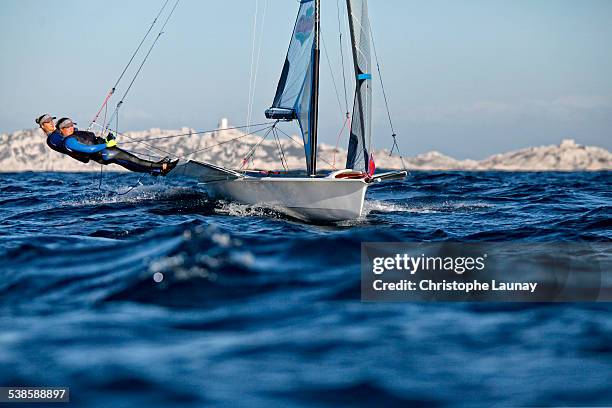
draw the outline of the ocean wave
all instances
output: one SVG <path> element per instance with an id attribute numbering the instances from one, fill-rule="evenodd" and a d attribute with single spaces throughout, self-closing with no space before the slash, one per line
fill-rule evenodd
<path id="1" fill-rule="evenodd" d="M 609 225 L 611 178 L 596 173 L 534 174 L 495 172 L 414 172 L 408 180 L 369 187 L 363 216 L 359 220 L 318 226 L 293 219 L 274 209 L 213 200 L 188 181 L 147 180 L 123 196 L 97 191 L 97 178 L 80 174 L 11 174 L 0 180 L 0 240 L 0 377 L 8 384 L 70 385 L 73 403 L 79 406 L 234 406 L 248 398 L 254 406 L 372 405 L 383 400 L 391 406 L 420 405 L 461 406 L 610 405 L 610 306 L 605 304 L 411 303 L 360 303 L 361 242 L 493 241 L 612 241 Z M 138 183 L 139 175 L 117 174 L 104 176 L 113 190 L 122 191 Z"/>

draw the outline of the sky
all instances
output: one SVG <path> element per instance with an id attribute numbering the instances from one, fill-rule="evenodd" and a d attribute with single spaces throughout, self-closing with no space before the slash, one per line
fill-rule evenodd
<path id="1" fill-rule="evenodd" d="M 391 114 L 403 155 L 413 155 L 433 150 L 459 158 L 481 159 L 491 154 L 537 145 L 557 144 L 564 138 L 612 149 L 612 1 L 606 0 L 427 0 L 369 0 L 370 18 Z M 129 93 L 119 113 L 119 131 L 188 126 L 200 130 L 214 129 L 222 116 L 237 126 L 247 124 L 250 89 L 254 89 L 252 123 L 265 122 L 264 112 L 272 102 L 298 8 L 298 0 L 182 0 Z M 0 133 L 35 127 L 33 119 L 44 112 L 69 117 L 87 126 L 158 12 L 163 0 L 106 0 L 102 2 L 80 1 L 7 0 L 0 2 Z M 321 63 L 320 141 L 335 145 L 343 123 L 344 93 L 339 45 L 338 6 L 343 9 L 345 0 L 322 0 L 322 27 L 325 50 Z M 391 133 L 380 89 L 378 71 L 374 71 L 373 135 L 375 147 L 391 148 Z M 345 49 L 345 71 L 350 80 L 353 71 L 350 51 Z M 114 95 L 122 95 L 134 72 L 130 70 Z M 346 15 L 341 15 L 341 28 L 347 40 Z M 159 30 L 155 27 L 148 42 L 143 47 L 144 52 Z M 347 136 L 342 134 L 340 144 L 345 148 Z M 119 99 L 113 99 L 109 106 L 113 109 Z M 253 29 L 257 7 L 257 26 Z M 132 67 L 137 67 L 143 52 Z M 349 80 L 349 103 L 352 87 Z"/>

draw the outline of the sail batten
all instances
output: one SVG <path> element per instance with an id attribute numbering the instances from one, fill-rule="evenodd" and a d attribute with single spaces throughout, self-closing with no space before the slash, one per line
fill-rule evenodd
<path id="1" fill-rule="evenodd" d="M 348 150 L 346 168 L 369 172 L 369 153 L 371 145 L 372 77 L 371 71 L 370 32 L 367 0 L 347 0 L 347 7 L 348 15 L 356 83 Z"/>

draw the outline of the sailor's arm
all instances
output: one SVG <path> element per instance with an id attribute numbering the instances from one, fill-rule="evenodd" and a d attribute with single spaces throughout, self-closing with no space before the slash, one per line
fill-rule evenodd
<path id="1" fill-rule="evenodd" d="M 81 143 L 75 138 L 71 137 L 66 139 L 65 144 L 66 148 L 72 151 L 90 154 L 99 152 L 103 150 L 107 147 L 107 144 L 88 145 Z"/>

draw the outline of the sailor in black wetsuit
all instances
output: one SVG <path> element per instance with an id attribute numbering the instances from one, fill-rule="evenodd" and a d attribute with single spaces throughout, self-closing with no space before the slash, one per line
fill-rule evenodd
<path id="1" fill-rule="evenodd" d="M 47 135 L 47 143 L 52 149 L 85 163 L 92 160 L 105 165 L 114 163 L 134 172 L 149 173 L 153 175 L 165 175 L 176 166 L 178 160 L 171 161 L 166 158 L 156 162 L 145 160 L 117 147 L 114 137 L 110 136 L 105 140 L 90 132 L 76 130 L 72 121 L 68 118 L 59 119 L 56 127 L 53 123 L 54 117 L 46 114 L 35 120 Z"/>
<path id="2" fill-rule="evenodd" d="M 47 136 L 47 145 L 54 150 L 60 152 L 60 153 L 69 155 L 74 158 L 84 163 L 88 163 L 90 159 L 83 157 L 79 157 L 72 155 L 72 153 L 66 150 L 63 145 L 64 143 L 64 139 L 61 133 L 57 129 L 55 124 L 53 120 L 57 118 L 47 114 L 45 114 L 35 119 L 35 121 L 45 133 Z"/>

